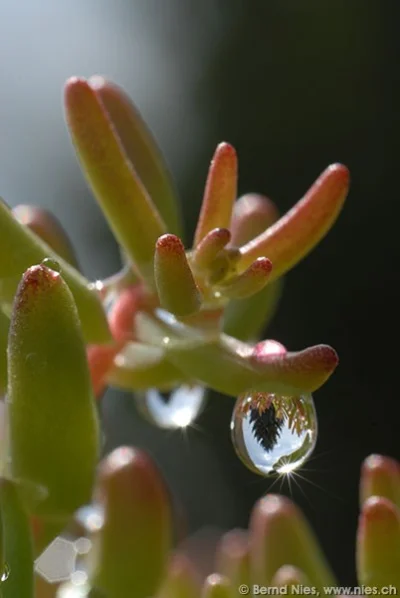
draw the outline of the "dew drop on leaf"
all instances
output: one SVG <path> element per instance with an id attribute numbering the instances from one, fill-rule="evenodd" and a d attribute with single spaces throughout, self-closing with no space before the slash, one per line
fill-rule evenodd
<path id="1" fill-rule="evenodd" d="M 317 436 L 317 420 L 312 394 L 306 394 L 296 397 L 285 397 L 274 394 L 260 393 L 246 393 L 238 398 L 235 405 L 231 421 L 231 435 L 233 444 L 237 454 L 244 464 L 254 472 L 264 476 L 288 473 L 297 469 L 308 459 L 315 447 Z"/>
<path id="2" fill-rule="evenodd" d="M 41 265 L 42 265 L 58 273 L 61 273 L 61 268 L 59 262 L 52 258 L 46 258 L 42 260 Z"/>
<path id="3" fill-rule="evenodd" d="M 143 416 L 151 423 L 163 429 L 175 429 L 184 428 L 191 425 L 196 419 L 202 410 L 205 404 L 205 388 L 199 385 L 182 385 L 168 392 L 163 392 L 157 389 L 149 389 L 142 393 L 135 394 L 136 405 Z"/>
<path id="4" fill-rule="evenodd" d="M 8 578 L 10 574 L 10 569 L 7 563 L 4 563 L 3 568 L 0 579 L 0 583 L 1 583 L 5 582 Z"/>

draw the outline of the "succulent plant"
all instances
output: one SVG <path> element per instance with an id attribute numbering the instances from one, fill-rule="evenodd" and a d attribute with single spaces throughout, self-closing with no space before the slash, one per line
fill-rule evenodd
<path id="1" fill-rule="evenodd" d="M 231 424 L 234 446 L 246 465 L 262 475 L 290 470 L 300 465 L 313 449 L 316 437 L 316 416 L 311 394 L 329 378 L 339 361 L 333 348 L 321 344 L 293 353 L 274 340 L 258 342 L 260 332 L 273 315 L 280 293 L 282 276 L 312 250 L 333 224 L 348 193 L 349 175 L 345 166 L 336 163 L 326 168 L 303 198 L 280 219 L 273 203 L 265 197 L 252 193 L 237 199 L 238 164 L 235 150 L 228 142 L 218 145 L 211 163 L 192 247 L 185 250 L 176 194 L 164 161 L 141 116 L 122 89 L 98 76 L 88 80 L 73 78 L 65 86 L 66 121 L 82 168 L 120 246 L 124 262 L 122 271 L 103 281 L 88 282 L 79 271 L 76 258 L 67 236 L 52 215 L 37 207 L 19 206 L 10 211 L 5 204 L 0 205 L 0 247 L 3 257 L 0 267 L 0 297 L 4 313 L 9 315 L 18 283 L 25 270 L 48 259 L 50 267 L 60 271 L 74 298 L 87 349 L 93 388 L 97 397 L 109 385 L 136 392 L 141 409 L 151 415 L 151 406 L 164 412 L 160 425 L 174 427 L 189 425 L 201 409 L 205 387 L 239 398 Z M 3 328 L 7 327 L 5 314 Z"/>
<path id="2" fill-rule="evenodd" d="M 312 394 L 329 378 L 339 361 L 333 348 L 323 344 L 292 353 L 275 340 L 258 341 L 261 330 L 273 315 L 280 293 L 282 276 L 317 244 L 334 222 L 346 197 L 349 179 L 347 168 L 337 163 L 327 168 L 293 209 L 280 219 L 271 200 L 253 193 L 237 199 L 237 155 L 228 143 L 218 145 L 210 167 L 192 249 L 185 249 L 175 191 L 159 151 L 135 107 L 120 88 L 99 77 L 69 80 L 64 91 L 67 122 L 82 168 L 120 246 L 124 264 L 122 270 L 106 280 L 90 282 L 82 275 L 73 249 L 59 222 L 41 207 L 0 205 L 0 388 L 2 409 L 0 502 L 2 526 L 1 559 L 4 571 L 0 592 L 4 598 L 31 598 L 34 594 L 33 561 L 58 537 L 72 535 L 76 553 L 78 538 L 88 541 L 68 584 L 57 588 L 58 596 L 164 598 L 232 596 L 261 587 L 297 584 L 321 590 L 336 583 L 305 521 L 292 503 L 283 497 L 266 496 L 254 507 L 249 532 L 235 531 L 221 540 L 215 574 L 199 585 L 192 566 L 174 545 L 174 518 L 164 481 L 146 453 L 122 446 L 100 462 L 99 426 L 95 401 L 109 385 L 136 392 L 148 414 L 150 401 L 179 400 L 187 414 L 161 425 L 187 426 L 199 411 L 205 387 L 237 398 L 231 423 L 233 443 L 241 459 L 258 474 L 287 473 L 302 464 L 315 446 L 317 426 Z M 398 585 L 399 539 L 399 465 L 386 458 L 372 458 L 364 464 L 357 564 L 360 583 L 370 586 Z M 56 586 L 45 586 L 37 579 L 36 595 L 54 594 Z M 82 509 L 89 513 L 82 525 Z"/>

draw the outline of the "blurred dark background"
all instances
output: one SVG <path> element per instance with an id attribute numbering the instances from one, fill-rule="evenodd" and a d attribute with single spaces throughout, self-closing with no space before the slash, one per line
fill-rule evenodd
<path id="1" fill-rule="evenodd" d="M 2 0 L 1 4 L 0 67 L 0 193 L 9 204 L 30 203 L 50 207 L 64 224 L 76 246 L 86 274 L 93 278 L 110 274 L 119 266 L 119 252 L 77 166 L 64 123 L 61 97 L 63 81 L 71 75 L 105 74 L 126 88 L 151 127 L 169 163 L 178 187 L 191 239 L 210 158 L 217 143 L 225 139 L 237 147 L 240 163 L 240 192 L 257 191 L 271 196 L 283 212 L 295 203 L 327 165 L 338 160 L 351 168 L 352 184 L 348 202 L 334 229 L 313 253 L 287 276 L 284 294 L 276 317 L 267 334 L 294 350 L 320 342 L 333 345 L 340 355 L 340 368 L 315 397 L 321 427 L 317 449 L 290 491 L 285 483 L 280 491 L 293 496 L 316 530 L 325 551 L 342 583 L 355 583 L 354 546 L 358 512 L 358 480 L 361 461 L 372 452 L 400 457 L 398 434 L 398 350 L 396 344 L 399 299 L 398 262 L 400 256 L 398 195 L 399 81 L 399 10 L 397 1 L 250 0 L 163 0 L 39 2 Z M 158 462 L 186 512 L 190 531 L 210 525 L 223 529 L 246 525 L 253 502 L 270 489 L 271 483 L 248 472 L 235 457 L 228 432 L 233 399 L 214 395 L 195 428 L 184 434 L 159 431 L 141 420 L 130 395 L 109 391 L 102 404 L 107 449 L 125 442 L 146 448 Z"/>

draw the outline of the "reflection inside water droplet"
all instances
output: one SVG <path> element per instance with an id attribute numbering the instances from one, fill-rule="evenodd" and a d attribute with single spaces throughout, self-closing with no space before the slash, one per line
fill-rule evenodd
<path id="1" fill-rule="evenodd" d="M 184 428 L 192 424 L 201 412 L 205 404 L 205 391 L 204 387 L 197 385 L 192 386 L 188 385 L 183 385 L 171 391 L 163 392 L 157 389 L 150 389 L 142 393 L 138 393 L 135 397 L 136 403 L 140 411 L 149 422 L 165 429 L 173 429 Z"/>
<path id="2" fill-rule="evenodd" d="M 42 265 L 58 273 L 61 273 L 61 267 L 58 261 L 52 258 L 46 258 L 42 260 L 41 265 Z"/>
<path id="3" fill-rule="evenodd" d="M 317 419 L 313 400 L 311 394 L 305 394 L 298 397 L 286 397 L 273 394 L 259 393 L 249 393 L 238 398 L 233 413 L 231 423 L 231 432 L 233 444 L 238 455 L 245 465 L 258 474 L 264 475 L 289 473 L 300 467 L 311 454 L 315 446 L 317 438 Z"/>

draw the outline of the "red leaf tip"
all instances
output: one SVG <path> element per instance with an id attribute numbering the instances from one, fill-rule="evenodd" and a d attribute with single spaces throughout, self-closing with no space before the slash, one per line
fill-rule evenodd
<path id="1" fill-rule="evenodd" d="M 363 521 L 372 523 L 383 522 L 392 525 L 395 521 L 399 522 L 399 512 L 395 505 L 388 499 L 380 496 L 371 496 L 364 503 L 361 516 Z"/>
<path id="2" fill-rule="evenodd" d="M 156 245 L 156 249 L 163 252 L 163 253 L 180 254 L 185 251 L 184 246 L 180 238 L 175 235 L 171 234 L 165 234 L 158 238 Z"/>
<path id="3" fill-rule="evenodd" d="M 251 267 L 252 271 L 255 272 L 261 272 L 265 274 L 269 274 L 273 268 L 273 264 L 272 263 L 268 258 L 264 257 L 258 257 L 253 263 Z"/>

